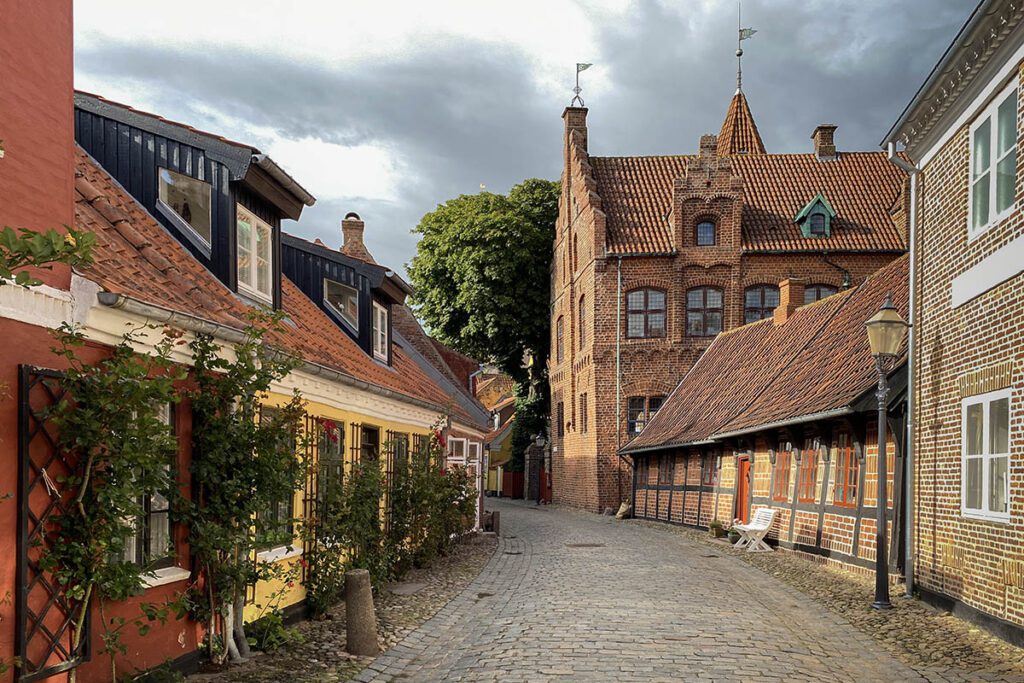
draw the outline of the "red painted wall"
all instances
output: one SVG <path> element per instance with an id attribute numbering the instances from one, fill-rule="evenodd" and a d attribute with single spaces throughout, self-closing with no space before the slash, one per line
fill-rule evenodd
<path id="1" fill-rule="evenodd" d="M 35 229 L 59 228 L 73 224 L 74 143 L 73 114 L 73 41 L 71 0 L 4 0 L 0 6 L 0 132 L 4 153 L 0 161 L 0 226 L 23 227 Z M 48 284 L 67 289 L 71 270 L 63 265 L 36 275 Z"/>

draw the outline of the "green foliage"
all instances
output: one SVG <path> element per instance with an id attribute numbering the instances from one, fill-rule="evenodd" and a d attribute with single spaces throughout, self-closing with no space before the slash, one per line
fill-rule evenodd
<path id="1" fill-rule="evenodd" d="M 472 527 L 472 518 L 475 508 L 475 494 L 466 468 L 454 467 L 446 471 L 442 469 L 444 446 L 436 433 L 431 438 L 429 449 L 413 454 L 410 474 L 409 531 L 411 561 L 417 566 L 425 566 L 439 556 L 447 553 L 456 539 Z"/>
<path id="2" fill-rule="evenodd" d="M 64 233 L 51 229 L 45 232 L 40 232 L 23 228 L 16 231 L 9 227 L 4 227 L 0 232 L 0 286 L 6 281 L 11 281 L 20 286 L 32 286 L 40 284 L 39 280 L 30 276 L 25 268 L 34 267 L 48 269 L 52 263 L 64 263 L 74 266 L 88 265 L 91 261 L 91 254 L 95 241 L 95 235 L 68 227 Z"/>
<path id="3" fill-rule="evenodd" d="M 517 387 L 517 394 L 514 420 L 510 437 L 512 454 L 511 458 L 505 466 L 505 471 L 524 471 L 524 455 L 526 450 L 531 444 L 537 434 L 546 434 L 547 430 L 548 408 L 548 401 L 537 392 L 524 396 L 519 392 L 521 388 Z"/>
<path id="4" fill-rule="evenodd" d="M 190 343 L 194 366 L 194 387 L 189 393 L 193 414 L 192 498 L 178 500 L 179 518 L 188 524 L 191 553 L 207 578 L 203 596 L 192 596 L 195 603 L 206 601 L 202 609 L 193 609 L 209 619 L 210 652 L 218 632 L 217 615 L 226 636 L 234 633 L 226 618 L 235 607 L 244 605 L 245 587 L 269 570 L 254 559 L 257 548 L 277 542 L 291 543 L 291 536 L 279 523 L 289 527 L 294 520 L 271 521 L 267 511 L 292 498 L 302 479 L 303 467 L 299 437 L 304 414 L 303 400 L 297 392 L 287 404 L 273 411 L 260 408 L 273 383 L 287 375 L 297 364 L 298 360 L 268 347 L 264 338 L 273 330 L 280 330 L 281 314 L 254 313 L 241 341 L 228 353 L 222 353 L 219 344 L 209 335 L 199 335 Z M 233 643 L 226 643 L 221 659 L 229 652 Z"/>
<path id="5" fill-rule="evenodd" d="M 247 626 L 247 635 L 250 643 L 254 648 L 267 652 L 274 652 L 279 649 L 303 642 L 303 636 L 298 630 L 285 625 L 283 615 L 278 609 L 265 615 Z"/>
<path id="6" fill-rule="evenodd" d="M 423 217 L 415 230 L 423 236 L 409 270 L 416 292 L 414 299 L 419 314 L 439 339 L 472 357 L 492 359 L 502 370 L 521 382 L 529 377 L 521 365 L 525 351 L 533 355 L 535 374 L 545 368 L 550 346 L 549 295 L 550 264 L 560 188 L 558 183 L 531 178 L 514 187 L 507 196 L 485 192 L 460 196 L 445 203 Z"/>
<path id="7" fill-rule="evenodd" d="M 170 354 L 178 335 L 167 329 L 151 355 L 134 350 L 145 328 L 130 329 L 107 357 L 89 365 L 78 357 L 86 341 L 81 333 L 67 326 L 59 329 L 56 353 L 69 363 L 62 382 L 67 394 L 54 408 L 51 416 L 59 434 L 58 446 L 77 466 L 73 472 L 55 478 L 72 502 L 65 511 L 55 514 L 40 565 L 43 570 L 51 573 L 73 607 L 72 647 L 80 646 L 89 606 L 95 598 L 102 613 L 106 601 L 121 601 L 140 592 L 147 569 L 122 559 L 126 540 L 136 532 L 135 520 L 145 514 L 141 499 L 145 493 L 171 490 L 174 486 L 175 436 L 163 418 L 166 407 L 177 400 L 175 382 L 184 378 L 171 363 Z M 166 621 L 173 605 L 142 605 L 144 619 L 102 619 L 104 652 L 111 655 L 112 673 L 116 654 L 125 652 L 119 633 L 130 624 L 144 634 L 152 621 Z"/>

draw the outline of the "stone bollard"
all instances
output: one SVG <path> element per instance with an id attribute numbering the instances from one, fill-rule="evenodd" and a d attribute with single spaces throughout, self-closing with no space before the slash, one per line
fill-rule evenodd
<path id="1" fill-rule="evenodd" d="M 491 529 L 495 534 L 500 536 L 500 511 L 492 511 Z"/>
<path id="2" fill-rule="evenodd" d="M 375 656 L 379 654 L 376 618 L 369 572 L 365 568 L 346 571 L 345 584 L 347 651 L 351 654 L 361 656 Z"/>

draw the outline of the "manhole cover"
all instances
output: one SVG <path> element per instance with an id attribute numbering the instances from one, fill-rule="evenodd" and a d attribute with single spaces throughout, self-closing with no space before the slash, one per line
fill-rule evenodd
<path id="1" fill-rule="evenodd" d="M 511 550 L 509 551 L 505 551 L 504 554 L 509 555 L 521 555 L 523 551 L 515 550 Z"/>
<path id="2" fill-rule="evenodd" d="M 605 544 L 601 543 L 568 543 L 565 547 L 574 548 L 596 548 L 605 547 Z"/>

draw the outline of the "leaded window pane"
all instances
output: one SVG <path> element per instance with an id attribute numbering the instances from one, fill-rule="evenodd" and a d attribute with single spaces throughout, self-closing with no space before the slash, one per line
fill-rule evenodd
<path id="1" fill-rule="evenodd" d="M 665 293 L 658 290 L 648 290 L 648 310 L 664 310 L 665 306 Z"/>
<path id="2" fill-rule="evenodd" d="M 711 309 L 716 308 L 722 308 L 722 291 L 715 289 L 709 288 L 706 290 L 707 294 L 707 308 Z"/>
<path id="3" fill-rule="evenodd" d="M 649 332 L 652 336 L 662 336 L 666 333 L 665 320 L 665 315 L 662 313 L 651 313 L 648 318 Z"/>
<path id="4" fill-rule="evenodd" d="M 627 307 L 629 311 L 639 310 L 643 310 L 644 306 L 644 290 L 637 290 L 627 294 Z"/>

